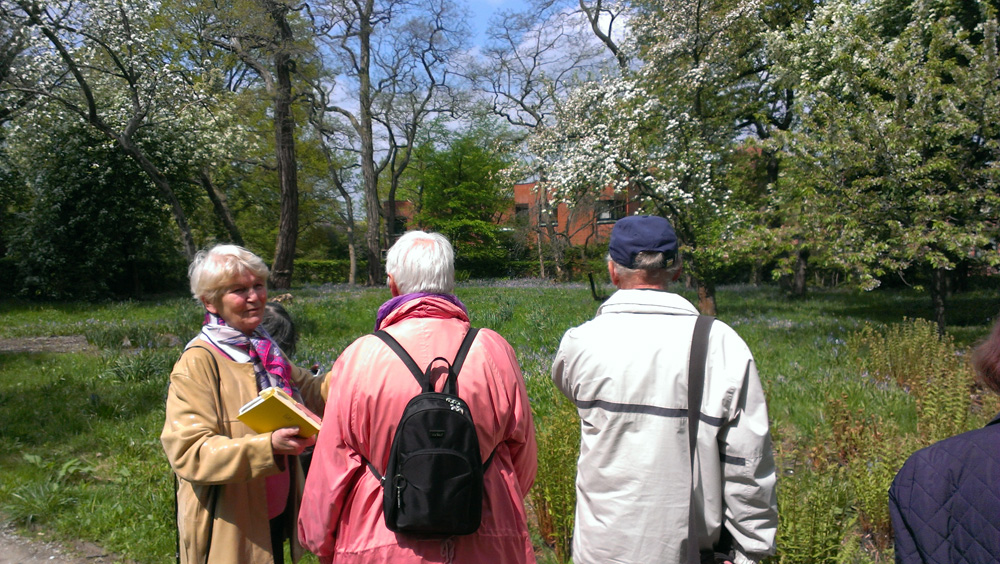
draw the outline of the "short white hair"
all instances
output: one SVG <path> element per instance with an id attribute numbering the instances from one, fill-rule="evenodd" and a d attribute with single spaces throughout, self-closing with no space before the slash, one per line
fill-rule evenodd
<path id="1" fill-rule="evenodd" d="M 454 251 L 448 239 L 439 233 L 419 231 L 409 231 L 400 237 L 387 253 L 386 264 L 386 273 L 392 276 L 398 289 L 401 294 L 420 292 L 450 294 L 454 292 Z"/>
<path id="2" fill-rule="evenodd" d="M 269 273 L 269 269 L 262 259 L 253 253 L 242 247 L 230 244 L 219 244 L 210 249 L 199 251 L 189 267 L 188 273 L 191 291 L 194 298 L 202 302 L 217 305 L 223 293 L 236 278 L 249 272 L 259 280 L 267 280 Z"/>

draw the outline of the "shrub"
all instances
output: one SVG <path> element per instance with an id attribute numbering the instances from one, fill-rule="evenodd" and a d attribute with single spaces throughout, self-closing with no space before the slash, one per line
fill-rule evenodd
<path id="1" fill-rule="evenodd" d="M 849 344 L 856 351 L 860 370 L 879 384 L 895 383 L 913 396 L 917 404 L 918 430 L 922 444 L 929 444 L 970 429 L 970 405 L 974 383 L 974 375 L 967 358 L 958 352 L 950 336 L 938 337 L 935 323 L 920 319 L 904 319 L 903 323 L 890 326 L 881 334 L 868 324 L 850 338 Z"/>
<path id="2" fill-rule="evenodd" d="M 16 293 L 16 286 L 17 260 L 13 257 L 4 256 L 0 258 L 0 295 L 12 295 Z"/>
<path id="3" fill-rule="evenodd" d="M 856 520 L 851 510 L 850 488 L 844 467 L 808 451 L 795 451 L 783 456 L 779 454 L 779 459 L 786 459 L 779 478 L 777 491 L 780 522 L 777 539 L 779 550 L 777 561 L 781 564 L 834 564 L 838 562 L 843 541 L 849 534 Z"/>
<path id="4" fill-rule="evenodd" d="M 538 472 L 532 494 L 540 534 L 545 542 L 553 548 L 557 559 L 564 562 L 569 560 L 574 522 L 576 461 L 579 453 L 580 427 L 575 407 L 566 398 L 560 398 L 550 413 L 535 420 L 538 449 Z"/>
<path id="5" fill-rule="evenodd" d="M 350 260 L 338 259 L 340 260 L 296 260 L 294 264 L 293 278 L 297 284 L 305 284 L 345 283 L 349 281 L 350 265 Z M 367 262 L 359 259 L 356 264 L 356 276 L 363 276 L 367 268 Z"/>

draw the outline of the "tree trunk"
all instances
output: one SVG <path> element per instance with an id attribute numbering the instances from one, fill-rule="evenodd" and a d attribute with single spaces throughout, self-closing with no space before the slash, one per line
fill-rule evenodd
<path id="1" fill-rule="evenodd" d="M 271 16 L 280 33 L 282 42 L 278 52 L 274 57 L 275 71 L 277 80 L 274 104 L 275 145 L 280 191 L 280 203 L 279 228 L 271 274 L 271 287 L 277 290 L 290 289 L 293 272 L 298 230 L 298 210 L 297 163 L 295 143 L 295 124 L 291 106 L 292 98 L 291 72 L 293 64 L 287 49 L 291 47 L 292 33 L 285 19 L 287 8 L 283 5 L 269 5 Z"/>
<path id="2" fill-rule="evenodd" d="M 136 162 L 152 181 L 169 204 L 176 224 L 180 232 L 187 260 L 192 261 L 197 251 L 192 232 L 188 224 L 185 213 L 176 195 L 172 189 L 169 182 L 158 169 L 131 140 L 122 136 L 117 136 L 117 141 L 125 153 Z"/>
<path id="3" fill-rule="evenodd" d="M 244 241 L 232 215 L 228 207 L 225 194 L 216 189 L 206 169 L 199 172 L 199 182 L 207 194 L 212 204 L 217 216 L 223 224 L 230 237 L 231 242 L 240 246 L 245 246 Z"/>
<path id="4" fill-rule="evenodd" d="M 345 203 L 344 209 L 346 217 L 345 221 L 347 233 L 350 268 L 348 276 L 348 283 L 352 285 L 356 284 L 357 266 L 357 246 L 355 224 L 355 220 L 353 214 L 353 200 L 350 194 L 345 187 L 341 177 L 335 172 L 332 176 L 333 181 Z"/>
<path id="5" fill-rule="evenodd" d="M 350 264 L 349 269 L 348 284 L 352 285 L 356 285 L 357 260 L 356 245 L 353 226 L 348 226 L 348 240 L 349 260 Z"/>
<path id="6" fill-rule="evenodd" d="M 353 202 L 342 182 L 337 181 L 336 184 L 345 202 L 346 222 L 350 268 L 348 276 L 348 284 L 352 285 L 356 284 L 357 278 L 357 246 L 355 226 L 355 222 L 353 214 Z"/>
<path id="7" fill-rule="evenodd" d="M 540 267 L 539 273 L 539 277 L 543 279 L 546 277 L 546 273 L 545 262 L 544 254 L 542 248 L 542 242 L 541 235 L 540 231 L 536 233 L 536 246 L 538 254 L 538 258 Z"/>
<path id="8" fill-rule="evenodd" d="M 792 286 L 791 290 L 793 295 L 799 297 L 804 296 L 806 292 L 806 278 L 809 253 L 807 249 L 798 248 L 796 251 L 796 264 L 793 276 Z"/>
<path id="9" fill-rule="evenodd" d="M 947 269 L 941 268 L 937 268 L 932 271 L 931 295 L 935 319 L 939 335 L 944 335 L 946 327 L 946 300 L 948 293 L 949 278 Z"/>
<path id="10" fill-rule="evenodd" d="M 385 226 L 387 246 L 391 246 L 395 241 L 395 226 L 397 214 L 397 211 L 395 199 L 395 186 L 390 186 L 388 197 L 386 201 L 385 218 Z"/>
<path id="11" fill-rule="evenodd" d="M 717 314 L 715 297 L 715 287 L 714 283 L 705 282 L 699 278 L 697 281 L 697 290 L 699 301 L 699 311 L 704 315 L 709 315 L 714 316 Z"/>
<path id="12" fill-rule="evenodd" d="M 368 0 L 362 10 L 358 32 L 359 50 L 359 70 L 358 74 L 360 86 L 359 100 L 361 155 L 361 165 L 365 194 L 365 204 L 367 219 L 366 244 L 368 254 L 367 275 L 367 285 L 373 286 L 382 284 L 380 233 L 380 203 L 378 191 L 378 177 L 375 169 L 374 154 L 371 80 L 370 72 L 371 64 L 372 0 Z"/>
<path id="13" fill-rule="evenodd" d="M 762 260 L 756 260 L 753 264 L 750 275 L 749 282 L 752 286 L 758 286 L 762 283 L 763 275 L 763 271 L 764 265 Z"/>

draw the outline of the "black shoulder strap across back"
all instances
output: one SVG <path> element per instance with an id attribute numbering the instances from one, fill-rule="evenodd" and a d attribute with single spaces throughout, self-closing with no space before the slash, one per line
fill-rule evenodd
<path id="1" fill-rule="evenodd" d="M 379 338 L 392 350 L 397 354 L 410 371 L 421 387 L 422 392 L 433 392 L 433 385 L 430 379 L 431 371 L 436 360 L 448 360 L 442 357 L 437 357 L 429 363 L 426 372 L 421 372 L 415 362 L 397 340 L 384 330 L 379 330 L 373 334 Z M 454 359 L 451 363 L 447 381 L 444 390 L 448 394 L 457 395 L 457 378 L 472 344 L 478 334 L 479 328 L 470 328 L 464 338 Z M 369 460 L 365 460 L 368 467 L 377 479 L 382 482 L 384 477 Z M 488 466 L 492 459 L 493 453 L 483 465 L 484 469 Z"/>
<path id="2" fill-rule="evenodd" d="M 714 317 L 699 314 L 695 325 L 690 352 L 688 371 L 688 416 L 689 448 L 691 464 L 691 493 L 689 505 L 687 564 L 699 564 L 701 560 L 698 538 L 698 528 L 695 522 L 695 504 L 694 491 L 695 455 L 696 451 L 701 402 L 703 395 L 705 368 L 707 358 L 708 338 Z"/>
<path id="3" fill-rule="evenodd" d="M 434 362 L 439 359 L 447 362 L 447 358 L 439 357 L 435 358 L 428 366 L 425 372 L 421 371 L 412 358 L 400 344 L 388 333 L 380 329 L 373 334 L 379 338 L 397 354 L 407 367 L 420 385 L 423 392 L 433 392 L 433 384 L 430 379 L 430 375 Z M 454 359 L 451 363 L 447 381 L 444 389 L 445 393 L 457 395 L 457 378 L 467 355 L 478 332 L 479 328 L 470 328 L 464 338 Z"/>

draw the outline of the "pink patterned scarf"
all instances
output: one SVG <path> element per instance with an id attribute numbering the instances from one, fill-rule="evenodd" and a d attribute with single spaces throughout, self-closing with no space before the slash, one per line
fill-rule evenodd
<path id="1" fill-rule="evenodd" d="M 298 394 L 291 381 L 291 366 L 263 326 L 258 326 L 250 337 L 240 331 L 227 325 L 222 318 L 207 311 L 204 324 L 199 337 L 233 358 L 233 352 L 238 351 L 248 356 L 253 365 L 259 391 L 268 387 L 280 387 L 293 396 Z"/>

